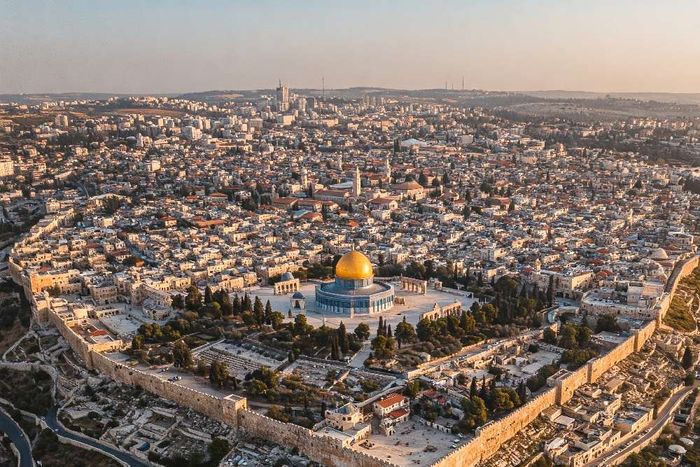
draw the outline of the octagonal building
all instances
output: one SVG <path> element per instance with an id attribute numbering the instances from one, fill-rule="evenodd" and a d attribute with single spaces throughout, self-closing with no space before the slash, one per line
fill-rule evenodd
<path id="1" fill-rule="evenodd" d="M 335 281 L 316 285 L 315 302 L 316 310 L 320 312 L 329 312 L 353 316 L 357 314 L 373 314 L 385 311 L 393 307 L 395 294 L 394 287 L 384 282 L 374 281 L 373 268 L 369 259 L 359 251 L 352 251 L 341 257 L 335 268 Z"/>

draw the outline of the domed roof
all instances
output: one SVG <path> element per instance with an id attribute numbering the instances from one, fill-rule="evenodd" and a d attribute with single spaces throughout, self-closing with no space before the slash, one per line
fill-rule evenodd
<path id="1" fill-rule="evenodd" d="M 669 259 L 668 255 L 664 249 L 662 248 L 658 248 L 652 252 L 650 256 L 651 259 L 658 260 L 665 260 Z"/>
<path id="2" fill-rule="evenodd" d="M 363 280 L 373 277 L 373 269 L 370 260 L 363 254 L 357 251 L 352 251 L 342 256 L 336 265 L 335 270 L 335 277 L 346 280 Z"/>
<path id="3" fill-rule="evenodd" d="M 292 296 L 293 299 L 305 299 L 305 297 L 303 293 L 299 291 L 296 291 Z"/>
<path id="4" fill-rule="evenodd" d="M 293 280 L 294 278 L 293 274 L 289 272 L 286 272 L 281 275 L 280 280 L 285 281 L 289 280 Z"/>

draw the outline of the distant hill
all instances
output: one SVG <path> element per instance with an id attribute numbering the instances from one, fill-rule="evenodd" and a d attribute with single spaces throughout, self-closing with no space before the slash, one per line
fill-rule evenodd
<path id="1" fill-rule="evenodd" d="M 543 118 L 558 117 L 581 122 L 618 119 L 631 116 L 665 118 L 700 116 L 700 93 L 604 93 L 580 91 L 551 90 L 514 92 L 510 91 L 458 90 L 437 88 L 429 89 L 409 90 L 364 86 L 338 89 L 292 88 L 293 92 L 309 96 L 345 99 L 357 99 L 366 96 L 386 97 L 421 103 L 442 103 L 467 107 L 480 107 L 496 109 L 504 116 L 529 118 L 536 117 Z M 273 88 L 252 90 L 216 90 L 178 94 L 149 94 L 157 96 L 175 97 L 214 104 L 229 101 L 254 100 L 264 95 L 273 96 L 275 91 Z M 127 97 L 145 94 L 95 93 L 70 92 L 72 93 L 0 94 L 0 103 L 13 102 L 35 104 L 49 100 L 105 100 L 112 97 Z"/>
<path id="2" fill-rule="evenodd" d="M 62 100 L 66 101 L 79 100 L 106 100 L 113 97 L 121 97 L 142 96 L 146 94 L 131 94 L 109 93 L 81 92 L 68 92 L 66 93 L 46 93 L 24 94 L 0 94 L 0 103 L 7 103 L 12 102 L 31 105 L 47 101 L 58 101 Z M 151 96 L 166 96 L 166 94 L 148 94 Z"/>
<path id="3" fill-rule="evenodd" d="M 548 90 L 544 91 L 523 91 L 518 93 L 548 99 L 602 99 L 607 97 L 625 99 L 631 99 L 645 101 L 652 101 L 669 103 L 688 104 L 700 105 L 700 93 L 674 93 L 652 92 L 617 92 L 605 93 L 581 91 Z"/>

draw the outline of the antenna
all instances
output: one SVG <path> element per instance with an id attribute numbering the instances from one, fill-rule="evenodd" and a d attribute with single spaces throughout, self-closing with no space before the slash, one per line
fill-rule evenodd
<path id="1" fill-rule="evenodd" d="M 464 75 L 462 78 L 462 91 L 464 91 Z"/>
<path id="2" fill-rule="evenodd" d="M 322 77 L 322 98 L 325 99 L 325 77 Z"/>

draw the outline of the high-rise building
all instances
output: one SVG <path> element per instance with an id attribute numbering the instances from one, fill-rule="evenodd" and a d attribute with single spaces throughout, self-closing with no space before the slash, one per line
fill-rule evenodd
<path id="1" fill-rule="evenodd" d="M 64 115 L 57 115 L 55 118 L 55 122 L 54 122 L 57 127 L 61 127 L 63 128 L 68 127 L 69 123 L 69 121 L 68 116 Z"/>
<path id="2" fill-rule="evenodd" d="M 278 111 L 282 112 L 286 112 L 289 108 L 289 90 L 287 86 L 281 83 L 280 80 L 279 85 L 276 91 L 277 93 L 277 107 Z"/>
<path id="3" fill-rule="evenodd" d="M 199 129 L 192 126 L 186 126 L 182 129 L 182 133 L 184 137 L 190 140 L 197 140 L 201 138 L 202 136 L 202 131 Z"/>

